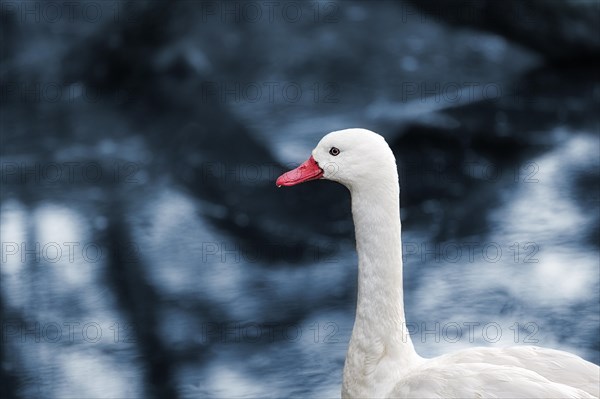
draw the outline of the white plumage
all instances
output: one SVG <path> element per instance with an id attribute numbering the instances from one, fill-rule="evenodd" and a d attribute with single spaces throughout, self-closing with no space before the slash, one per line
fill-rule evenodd
<path id="1" fill-rule="evenodd" d="M 457 398 L 477 397 L 484 398 L 594 398 L 599 396 L 598 367 L 568 352 L 529 346 L 504 348 L 472 348 L 426 360 L 412 370 L 402 376 L 397 384 L 390 391 L 389 397 L 416 398 L 426 397 Z"/>
<path id="2" fill-rule="evenodd" d="M 476 347 L 425 360 L 416 353 L 406 327 L 403 301 L 401 235 L 398 176 L 395 157 L 383 137 L 364 129 L 348 129 L 327 134 L 312 152 L 312 158 L 296 170 L 289 172 L 278 179 L 277 185 L 292 185 L 316 178 L 323 178 L 339 182 L 350 189 L 359 263 L 358 278 L 358 295 L 356 317 L 344 368 L 342 398 L 363 398 L 386 397 L 413 398 L 599 398 L 600 367 L 564 351 L 528 346 L 517 346 L 505 348 Z"/>

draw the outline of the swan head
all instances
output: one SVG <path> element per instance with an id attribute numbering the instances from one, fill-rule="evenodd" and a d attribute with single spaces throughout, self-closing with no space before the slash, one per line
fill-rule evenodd
<path id="1" fill-rule="evenodd" d="M 304 182 L 317 179 L 325 179 L 339 182 L 351 190 L 364 187 L 365 188 L 371 187 L 376 181 L 392 181 L 397 184 L 398 178 L 395 158 L 385 139 L 377 133 L 361 128 L 353 128 L 332 132 L 323 137 L 314 149 L 310 158 L 297 168 L 282 175 L 277 179 L 276 186 L 292 186 Z"/>

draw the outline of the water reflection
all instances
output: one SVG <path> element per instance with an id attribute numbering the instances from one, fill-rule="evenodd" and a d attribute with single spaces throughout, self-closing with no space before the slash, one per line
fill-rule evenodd
<path id="1" fill-rule="evenodd" d="M 499 323 L 505 331 L 498 344 L 523 343 L 511 328 L 515 322 L 524 325 L 531 323 L 530 331 L 536 330 L 528 343 L 567 349 L 597 363 L 600 359 L 597 345 L 586 340 L 597 331 L 598 302 L 590 299 L 598 297 L 599 275 L 597 257 L 597 246 L 583 244 L 598 215 L 580 209 L 570 196 L 572 181 L 581 164 L 598 165 L 596 151 L 599 143 L 597 135 L 572 132 L 556 150 L 532 160 L 537 166 L 535 177 L 531 182 L 522 184 L 502 197 L 503 205 L 490 214 L 490 231 L 483 242 L 481 236 L 467 238 L 460 242 L 462 253 L 455 252 L 456 240 L 450 251 L 440 250 L 441 262 L 423 262 L 424 256 L 418 257 L 408 273 L 417 275 L 418 287 L 409 300 L 415 319 L 434 322 L 476 321 L 485 326 L 487 320 Z M 442 341 L 441 345 L 423 344 L 422 349 L 433 355 L 452 349 L 455 344 Z M 475 330 L 475 336 L 479 335 L 479 343 L 486 344 L 486 339 L 480 331 Z M 565 336 L 565 326 L 569 326 L 569 335 Z M 471 243 L 470 252 L 466 243 Z"/>

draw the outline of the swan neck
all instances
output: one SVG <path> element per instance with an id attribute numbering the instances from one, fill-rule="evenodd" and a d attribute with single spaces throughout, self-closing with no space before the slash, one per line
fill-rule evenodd
<path id="1" fill-rule="evenodd" d="M 361 330 L 361 336 L 384 340 L 392 347 L 414 351 L 406 326 L 404 308 L 403 294 L 401 229 L 398 178 L 391 184 L 381 184 L 363 191 L 352 190 L 352 210 L 355 226 L 355 232 L 359 264 L 357 310 L 354 331 Z"/>

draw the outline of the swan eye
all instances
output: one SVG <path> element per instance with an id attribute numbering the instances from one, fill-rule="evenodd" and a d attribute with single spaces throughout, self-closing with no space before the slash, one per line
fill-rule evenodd
<path id="1" fill-rule="evenodd" d="M 330 154 L 334 156 L 335 156 L 339 155 L 340 151 L 338 148 L 334 147 L 332 147 L 329 151 Z"/>

